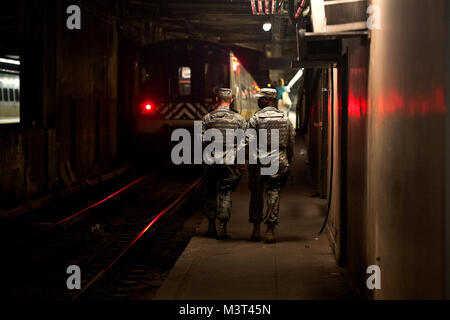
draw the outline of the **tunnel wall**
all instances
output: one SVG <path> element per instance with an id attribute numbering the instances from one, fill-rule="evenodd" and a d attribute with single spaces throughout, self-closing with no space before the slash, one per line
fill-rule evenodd
<path id="1" fill-rule="evenodd" d="M 48 76 L 57 79 L 56 87 L 57 94 L 53 96 L 47 89 L 44 95 L 54 97 L 57 108 L 56 124 L 56 161 L 59 163 L 66 160 L 70 161 L 72 168 L 78 176 L 83 176 L 92 171 L 96 167 L 105 166 L 113 162 L 117 155 L 116 151 L 117 129 L 117 87 L 118 77 L 117 70 L 118 40 L 117 27 L 112 20 L 103 22 L 97 17 L 82 10 L 83 16 L 81 30 L 68 30 L 65 26 L 66 21 L 55 14 L 56 22 L 56 45 L 54 73 Z M 64 12 L 64 5 L 59 3 L 54 6 L 62 8 L 58 12 Z"/>
<path id="2" fill-rule="evenodd" d="M 446 209 L 445 214 L 445 237 L 446 235 L 445 244 L 445 269 L 446 279 L 445 283 L 446 291 L 446 298 L 450 300 L 450 112 L 446 111 L 446 131 L 445 135 L 446 137 L 446 168 L 445 179 L 446 183 L 445 188 Z M 446 83 L 446 103 L 447 109 L 450 105 L 450 59 L 447 59 L 447 63 L 446 68 L 447 72 Z M 450 22 L 448 18 L 447 19 L 447 39 L 450 37 Z M 450 41 L 447 40 L 447 53 L 447 57 L 450 57 Z M 450 17 L 450 5 L 447 5 L 447 16 Z"/>
<path id="3" fill-rule="evenodd" d="M 107 170 L 118 165 L 119 117 L 124 118 L 131 109 L 129 97 L 120 100 L 119 92 L 132 91 L 133 83 L 119 82 L 119 50 L 122 39 L 125 46 L 136 49 L 141 40 L 153 41 L 146 33 L 150 26 L 143 27 L 136 22 L 131 25 L 124 22 L 119 25 L 116 13 L 105 7 L 105 2 L 80 2 L 81 14 L 81 30 L 69 30 L 66 26 L 66 21 L 69 16 L 66 12 L 67 7 L 73 3 L 69 1 L 24 1 L 20 1 L 20 25 L 15 28 L 17 43 L 13 48 L 11 42 L 6 50 L 20 53 L 21 61 L 21 123 L 13 126 L 0 126 L 0 212 L 18 205 L 26 199 L 38 197 L 56 188 L 66 188 L 60 173 L 61 164 L 69 163 L 77 180 L 81 180 L 93 174 Z M 120 66 L 124 71 L 120 74 L 125 77 L 135 72 L 136 50 L 122 54 L 130 64 Z M 123 156 L 120 161 L 124 162 L 130 159 Z M 122 145 L 128 145 L 128 141 L 122 141 Z"/>
<path id="4" fill-rule="evenodd" d="M 347 54 L 345 70 L 348 78 L 348 84 L 342 89 L 348 92 L 347 102 L 342 111 L 347 114 L 346 129 L 346 145 L 344 146 L 346 154 L 346 178 L 344 187 L 346 191 L 343 195 L 343 200 L 345 209 L 346 229 L 346 244 L 345 261 L 350 287 L 359 294 L 370 296 L 369 292 L 365 291 L 366 270 L 368 263 L 367 253 L 371 244 L 368 237 L 371 231 L 370 225 L 374 222 L 369 220 L 367 212 L 367 165 L 368 155 L 367 151 L 368 123 L 367 101 L 368 97 L 368 74 L 370 42 L 357 39 L 344 41 L 345 50 Z"/>
<path id="5" fill-rule="evenodd" d="M 374 1 L 382 9 L 381 30 L 373 32 L 369 79 L 368 170 L 368 213 L 375 218 L 374 232 L 371 236 L 374 244 L 371 260 L 378 259 L 382 272 L 382 290 L 375 291 L 375 298 L 442 298 L 444 293 L 444 212 L 445 110 L 445 93 L 446 83 L 445 66 L 448 58 L 446 54 L 447 28 L 447 0 L 434 1 L 403 0 L 399 1 Z"/>
<path id="6" fill-rule="evenodd" d="M 381 8 L 381 29 L 370 31 L 370 51 L 363 45 L 347 41 L 348 53 L 348 110 L 343 110 L 348 114 L 347 139 L 347 182 L 346 213 L 347 226 L 346 257 L 346 270 L 351 283 L 368 297 L 376 299 L 426 299 L 443 298 L 445 290 L 445 183 L 445 97 L 449 85 L 446 81 L 448 4 L 446 0 L 398 0 L 394 1 L 372 1 Z M 365 272 L 368 265 L 379 265 L 381 269 L 381 290 L 367 290 L 365 281 L 368 276 Z M 365 79 L 367 79 L 367 94 L 365 88 Z"/>

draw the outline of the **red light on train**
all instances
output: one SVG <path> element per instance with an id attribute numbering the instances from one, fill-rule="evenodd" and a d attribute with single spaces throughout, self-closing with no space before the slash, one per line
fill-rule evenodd
<path id="1" fill-rule="evenodd" d="M 143 114 L 147 114 L 153 111 L 153 107 L 152 103 L 148 102 L 146 102 L 142 104 L 142 112 Z"/>
<path id="2" fill-rule="evenodd" d="M 237 71 L 238 68 L 240 64 L 237 58 L 233 56 L 232 59 L 232 67 L 233 71 Z"/>

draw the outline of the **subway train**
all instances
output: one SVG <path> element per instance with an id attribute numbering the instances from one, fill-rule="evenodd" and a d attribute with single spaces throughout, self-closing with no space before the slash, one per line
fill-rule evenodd
<path id="1" fill-rule="evenodd" d="M 0 68 L 0 124 L 5 124 L 20 123 L 20 75 L 13 70 L 11 70 Z"/>
<path id="2" fill-rule="evenodd" d="M 217 44 L 198 40 L 186 40 L 169 40 L 150 45 L 140 50 L 140 96 L 136 114 L 136 134 L 143 149 L 165 145 L 160 143 L 152 144 L 156 137 L 160 136 L 169 139 L 168 135 L 175 128 L 193 128 L 193 122 L 200 119 L 214 108 L 215 102 L 214 89 L 221 87 L 230 87 L 233 91 L 234 101 L 231 108 L 240 113 L 245 119 L 249 119 L 257 109 L 257 101 L 256 94 L 261 90 L 254 78 L 241 63 L 231 49 Z"/>

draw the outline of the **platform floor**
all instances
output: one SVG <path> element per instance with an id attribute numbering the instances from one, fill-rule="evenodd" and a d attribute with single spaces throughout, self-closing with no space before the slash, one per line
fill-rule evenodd
<path id="1" fill-rule="evenodd" d="M 153 299 L 186 299 L 197 300 L 236 299 L 240 300 L 261 299 L 345 299 L 351 298 L 346 288 L 342 269 L 338 267 L 326 236 L 321 236 L 317 241 L 315 236 L 322 225 L 327 201 L 311 197 L 312 191 L 308 184 L 310 180 L 305 162 L 306 153 L 301 139 L 297 139 L 296 153 L 287 187 L 283 190 L 281 198 L 280 225 L 276 231 L 277 243 L 271 244 L 249 242 L 252 226 L 248 221 L 248 210 L 249 196 L 246 174 L 233 195 L 233 206 L 231 220 L 228 228 L 232 239 L 227 241 L 219 241 L 201 236 L 193 237 L 167 278 L 157 292 Z M 208 224 L 205 218 L 200 227 L 199 235 L 203 235 Z"/>

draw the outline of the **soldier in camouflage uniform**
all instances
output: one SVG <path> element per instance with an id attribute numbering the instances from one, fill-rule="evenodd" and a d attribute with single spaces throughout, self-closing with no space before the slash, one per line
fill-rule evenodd
<path id="1" fill-rule="evenodd" d="M 261 240 L 260 224 L 263 220 L 267 225 L 267 230 L 265 236 L 265 243 L 275 243 L 275 238 L 274 231 L 277 224 L 280 204 L 280 193 L 286 182 L 289 172 L 289 166 L 293 158 L 295 137 L 295 131 L 291 122 L 283 112 L 277 109 L 277 92 L 275 89 L 265 88 L 262 89 L 258 103 L 260 110 L 257 111 L 248 122 L 248 129 L 253 128 L 258 132 L 259 129 L 267 129 L 268 133 L 267 141 L 269 145 L 271 140 L 269 136 L 271 129 L 279 129 L 279 168 L 277 173 L 273 175 L 261 175 L 261 163 L 248 166 L 249 174 L 249 188 L 251 193 L 251 197 L 249 210 L 250 222 L 254 224 L 254 229 L 250 240 L 257 241 Z M 267 206 L 263 219 L 263 207 L 264 209 L 263 197 L 264 187 L 267 191 Z M 261 154 L 258 149 L 258 160 L 260 160 Z M 271 150 L 270 146 L 267 146 L 267 150 Z"/>
<path id="2" fill-rule="evenodd" d="M 203 135 L 207 129 L 216 129 L 220 130 L 223 136 L 223 152 L 224 164 L 218 164 L 206 165 L 205 171 L 206 185 L 206 197 L 204 205 L 204 210 L 209 222 L 207 236 L 212 237 L 217 236 L 218 241 L 231 238 L 227 232 L 227 224 L 230 218 L 231 208 L 232 204 L 231 197 L 232 191 L 234 191 L 240 178 L 240 175 L 236 165 L 228 165 L 225 163 L 226 153 L 226 129 L 245 129 L 246 123 L 243 117 L 236 112 L 230 109 L 230 104 L 233 102 L 231 89 L 225 88 L 219 88 L 216 92 L 217 107 L 203 118 L 202 125 Z M 216 217 L 219 221 L 219 228 L 218 233 L 216 230 Z M 232 151 L 236 156 L 236 145 Z"/>

